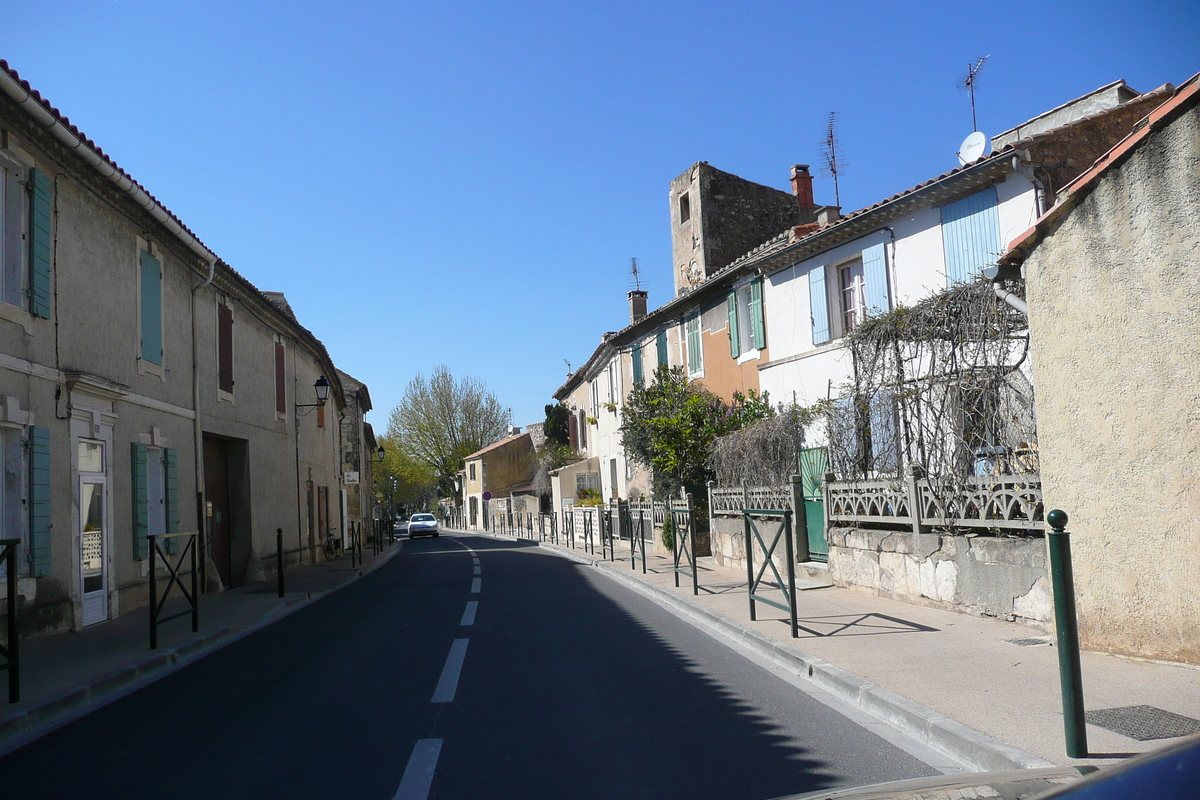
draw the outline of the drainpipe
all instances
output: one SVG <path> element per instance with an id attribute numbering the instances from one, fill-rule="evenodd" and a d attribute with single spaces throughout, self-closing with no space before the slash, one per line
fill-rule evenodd
<path id="1" fill-rule="evenodd" d="M 206 509 L 204 502 L 204 485 L 203 481 L 204 469 L 202 439 L 202 424 L 200 416 L 200 401 L 197 316 L 197 304 L 198 292 L 211 284 L 215 275 L 215 257 L 208 260 L 208 271 L 205 279 L 191 290 L 192 360 L 193 400 L 194 416 L 193 420 L 195 483 L 197 503 L 197 517 L 199 525 L 199 536 L 203 549 L 200 558 L 204 589 L 207 590 L 207 565 L 209 550 Z"/>
<path id="2" fill-rule="evenodd" d="M 1028 307 L 1025 300 L 1003 288 L 1003 280 L 1019 277 L 1019 273 L 1015 274 L 1015 268 L 1008 265 L 994 265 L 983 268 L 983 275 L 993 282 L 993 290 L 997 297 L 1028 319 Z"/>

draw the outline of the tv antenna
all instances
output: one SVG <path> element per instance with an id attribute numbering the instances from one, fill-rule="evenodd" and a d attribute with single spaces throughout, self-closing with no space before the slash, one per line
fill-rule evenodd
<path id="1" fill-rule="evenodd" d="M 827 118 L 826 136 L 822 143 L 823 147 L 823 172 L 833 178 L 835 193 L 835 204 L 839 207 L 841 206 L 838 176 L 840 172 L 844 171 L 846 164 L 840 159 L 838 151 L 839 143 L 836 131 L 838 112 L 830 111 Z"/>
<path id="2" fill-rule="evenodd" d="M 571 363 L 565 359 L 564 360 L 565 364 L 566 362 L 567 370 L 567 374 L 569 378 L 572 374 L 571 367 Z"/>
<path id="3" fill-rule="evenodd" d="M 635 284 L 635 289 L 640 292 L 640 274 L 636 258 L 631 258 L 631 264 L 630 271 Z"/>
<path id="4" fill-rule="evenodd" d="M 968 64 L 968 74 L 959 83 L 959 88 L 968 90 L 971 106 L 973 131 L 978 131 L 978 126 L 976 120 L 975 91 L 975 87 L 978 81 L 980 72 L 984 64 L 991 55 L 986 55 L 973 64 Z"/>

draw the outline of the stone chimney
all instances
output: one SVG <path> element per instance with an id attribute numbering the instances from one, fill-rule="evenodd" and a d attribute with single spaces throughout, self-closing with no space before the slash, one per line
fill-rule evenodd
<path id="1" fill-rule="evenodd" d="M 647 299 L 648 295 L 647 291 L 641 290 L 632 290 L 628 294 L 630 317 L 630 324 L 636 323 L 647 315 Z"/>
<path id="2" fill-rule="evenodd" d="M 817 213 L 817 221 L 820 227 L 824 227 L 838 221 L 841 217 L 840 212 L 840 207 L 836 206 L 826 206 L 821 208 Z"/>
<path id="3" fill-rule="evenodd" d="M 791 172 L 791 182 L 793 194 L 796 198 L 801 209 L 815 209 L 812 180 L 808 165 L 793 165 Z"/>

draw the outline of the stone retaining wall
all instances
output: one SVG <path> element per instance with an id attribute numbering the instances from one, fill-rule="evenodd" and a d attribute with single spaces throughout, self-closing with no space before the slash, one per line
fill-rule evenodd
<path id="1" fill-rule="evenodd" d="M 1052 627 L 1052 594 L 1044 539 L 1039 537 L 1003 537 L 972 534 L 929 533 L 917 535 L 907 532 L 842 527 L 829 529 L 829 568 L 833 585 L 860 588 L 898 600 L 1023 623 L 1049 631 Z"/>

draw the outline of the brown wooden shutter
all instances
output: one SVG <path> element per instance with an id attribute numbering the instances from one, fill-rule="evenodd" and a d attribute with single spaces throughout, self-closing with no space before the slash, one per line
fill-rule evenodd
<path id="1" fill-rule="evenodd" d="M 233 377 L 233 355 L 232 351 L 233 323 L 232 309 L 221 303 L 218 308 L 218 349 L 219 389 L 224 392 L 233 393 L 234 382 Z"/>
<path id="2" fill-rule="evenodd" d="M 283 416 L 286 412 L 285 360 L 285 351 L 284 346 L 281 342 L 276 342 L 275 347 L 275 380 L 276 402 L 276 412 Z"/>
<path id="3" fill-rule="evenodd" d="M 323 405 L 318 405 L 316 409 L 317 415 L 317 424 L 318 428 L 325 428 L 325 411 Z"/>

